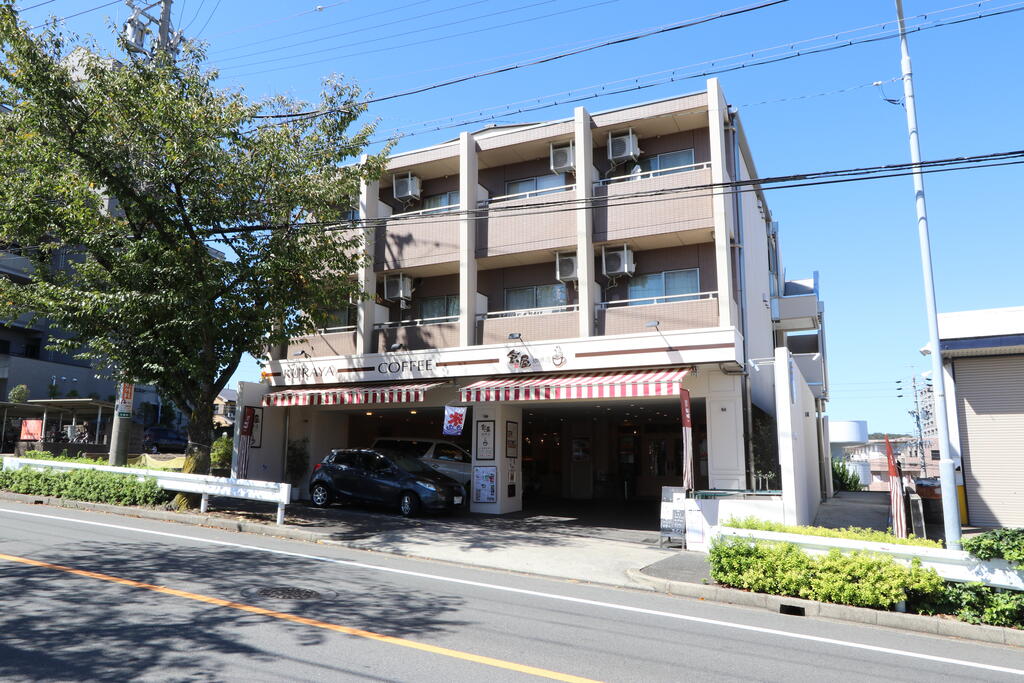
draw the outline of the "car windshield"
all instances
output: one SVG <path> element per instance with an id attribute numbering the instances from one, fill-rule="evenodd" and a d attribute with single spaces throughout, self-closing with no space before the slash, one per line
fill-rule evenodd
<path id="1" fill-rule="evenodd" d="M 406 452 L 389 450 L 379 451 L 386 455 L 390 461 L 400 469 L 412 474 L 434 472 L 431 468 L 415 457 Z"/>

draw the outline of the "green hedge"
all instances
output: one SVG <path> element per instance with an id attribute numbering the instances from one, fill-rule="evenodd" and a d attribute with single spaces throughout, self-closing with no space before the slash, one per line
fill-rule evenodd
<path id="1" fill-rule="evenodd" d="M 68 472 L 24 468 L 17 470 L 0 472 L 0 489 L 24 494 L 50 496 L 85 501 L 123 505 L 155 505 L 171 499 L 171 494 L 158 487 L 154 479 L 150 478 L 140 481 L 136 477 L 92 470 L 76 470 Z"/>
<path id="2" fill-rule="evenodd" d="M 805 526 L 792 526 L 779 523 L 761 520 L 751 516 L 741 519 L 731 518 L 722 523 L 722 526 L 736 528 L 835 538 L 843 538 L 863 541 L 942 548 L 941 542 L 911 536 L 904 539 L 885 532 L 865 528 L 851 527 L 843 529 L 832 529 L 823 527 Z"/>
<path id="3" fill-rule="evenodd" d="M 723 536 L 713 543 L 709 555 L 712 577 L 720 584 L 754 591 L 857 606 L 888 609 L 900 602 L 922 595 L 938 595 L 945 584 L 935 571 L 923 569 L 917 560 L 908 568 L 889 557 L 859 551 L 845 554 L 836 549 L 826 555 L 812 556 L 805 553 L 796 545 Z"/>
<path id="4" fill-rule="evenodd" d="M 1001 529 L 989 531 L 975 536 L 962 539 L 962 549 L 983 560 L 999 558 L 1015 563 L 1024 562 L 1024 529 L 1014 528 L 1016 529 Z"/>
<path id="5" fill-rule="evenodd" d="M 102 454 L 100 458 L 94 458 L 83 456 L 66 456 L 67 450 L 63 451 L 62 455 L 57 456 L 48 451 L 30 450 L 24 454 L 25 459 L 46 460 L 58 462 L 66 462 L 82 464 L 96 464 L 110 466 L 106 455 Z"/>

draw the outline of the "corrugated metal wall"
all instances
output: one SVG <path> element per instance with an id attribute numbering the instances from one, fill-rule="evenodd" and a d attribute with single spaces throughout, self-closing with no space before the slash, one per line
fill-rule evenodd
<path id="1" fill-rule="evenodd" d="M 966 358 L 956 359 L 954 365 L 958 419 L 961 437 L 965 484 L 970 524 L 989 527 L 1024 527 L 1024 356 Z"/>

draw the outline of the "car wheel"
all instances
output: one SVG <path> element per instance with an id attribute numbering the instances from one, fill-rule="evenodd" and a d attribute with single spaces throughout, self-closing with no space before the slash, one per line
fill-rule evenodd
<path id="1" fill-rule="evenodd" d="M 332 496 L 330 491 L 323 483 L 316 483 L 312 488 L 310 492 L 311 500 L 314 506 L 321 508 L 326 507 L 331 501 Z"/>
<path id="2" fill-rule="evenodd" d="M 417 515 L 421 506 L 421 502 L 418 496 L 412 492 L 407 491 L 402 493 L 400 501 L 400 508 L 401 514 L 405 517 L 412 517 Z"/>

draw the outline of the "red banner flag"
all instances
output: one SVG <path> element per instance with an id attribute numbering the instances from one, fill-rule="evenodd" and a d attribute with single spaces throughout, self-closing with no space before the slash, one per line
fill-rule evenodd
<path id="1" fill-rule="evenodd" d="M 908 534 L 903 483 L 902 476 L 887 435 L 885 439 L 889 473 L 890 477 L 890 497 L 893 534 L 901 538 L 906 538 Z"/>

